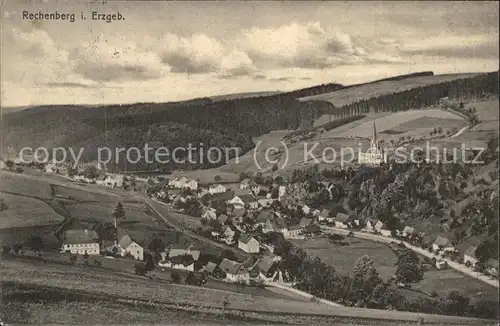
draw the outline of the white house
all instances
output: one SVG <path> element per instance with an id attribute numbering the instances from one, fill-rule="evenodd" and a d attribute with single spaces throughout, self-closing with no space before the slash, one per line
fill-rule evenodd
<path id="1" fill-rule="evenodd" d="M 287 191 L 286 192 L 286 187 L 282 185 L 280 187 L 279 185 L 278 192 L 278 200 L 282 200 L 280 199 L 285 196 Z"/>
<path id="2" fill-rule="evenodd" d="M 475 266 L 477 264 L 478 260 L 475 253 L 477 248 L 476 246 L 471 246 L 469 247 L 468 247 L 464 254 L 464 259 L 463 257 L 464 263 L 465 264 L 467 264 L 471 266 Z"/>
<path id="3" fill-rule="evenodd" d="M 349 215 L 342 213 L 338 213 L 334 219 L 335 227 L 340 228 L 348 228 Z"/>
<path id="4" fill-rule="evenodd" d="M 132 239 L 129 235 L 125 234 L 125 235 L 121 236 L 118 242 L 119 254 L 123 257 L 129 254 L 135 259 L 137 260 L 141 260 L 141 262 L 144 258 L 144 248 L 138 243 Z"/>
<path id="5" fill-rule="evenodd" d="M 227 188 L 224 186 L 220 184 L 209 185 L 209 189 L 208 191 L 210 194 L 223 193 L 227 191 Z"/>
<path id="6" fill-rule="evenodd" d="M 230 200 L 229 204 L 233 205 L 236 208 L 243 208 L 247 207 L 251 209 L 257 209 L 259 204 L 257 200 L 255 199 L 253 195 L 247 194 L 245 195 L 237 195 Z"/>
<path id="7" fill-rule="evenodd" d="M 447 267 L 447 262 L 443 260 L 439 260 L 441 261 L 436 261 L 436 268 L 439 270 L 446 269 Z"/>
<path id="8" fill-rule="evenodd" d="M 238 248 L 248 253 L 258 253 L 260 249 L 259 248 L 259 242 L 253 237 L 247 234 L 242 233 L 238 241 Z"/>
<path id="9" fill-rule="evenodd" d="M 108 174 L 104 179 L 104 185 L 114 188 L 121 188 L 123 185 L 124 180 L 124 176 L 120 175 L 112 174 Z"/>
<path id="10" fill-rule="evenodd" d="M 214 220 L 217 218 L 217 214 L 216 209 L 209 207 L 203 207 L 202 212 L 202 216 L 201 216 L 203 219 Z"/>
<path id="11" fill-rule="evenodd" d="M 183 188 L 188 188 L 192 190 L 197 190 L 198 188 L 198 182 L 195 180 L 189 180 L 185 182 Z"/>
<path id="12" fill-rule="evenodd" d="M 178 269 L 190 271 L 194 271 L 194 264 L 199 258 L 201 252 L 198 250 L 192 250 L 190 246 L 186 249 L 182 248 L 172 248 L 166 251 L 161 253 L 162 262 L 159 265 L 163 267 L 173 268 Z"/>
<path id="13" fill-rule="evenodd" d="M 306 204 L 305 203 L 302 207 L 302 209 L 303 213 L 307 215 L 311 212 L 311 208 Z"/>
<path id="14" fill-rule="evenodd" d="M 247 178 L 247 179 L 242 180 L 240 183 L 240 189 L 243 190 L 248 189 L 252 191 L 253 192 L 255 192 L 254 189 L 258 189 L 258 184 L 257 184 L 252 180 Z"/>
<path id="15" fill-rule="evenodd" d="M 235 231 L 229 226 L 224 226 L 222 230 L 222 234 L 224 237 L 225 238 L 231 241 L 232 241 L 233 238 L 235 234 Z"/>
<path id="16" fill-rule="evenodd" d="M 224 258 L 220 264 L 219 264 L 218 268 L 226 274 L 226 280 L 232 282 L 249 282 L 249 274 L 247 269 L 240 263 Z"/>
<path id="17" fill-rule="evenodd" d="M 89 255 L 100 255 L 100 249 L 98 239 L 98 234 L 94 231 L 86 230 L 68 230 L 63 234 L 62 249 L 63 253 L 68 251 L 73 254 L 79 254 L 83 255 L 86 253 Z"/>
<path id="18" fill-rule="evenodd" d="M 301 225 L 296 225 L 286 228 L 282 229 L 282 233 L 284 237 L 284 238 L 289 239 L 298 238 L 300 235 L 303 228 Z"/>
<path id="19" fill-rule="evenodd" d="M 382 235 L 387 237 L 391 236 L 391 232 L 390 230 L 386 228 L 385 224 L 381 221 L 377 221 L 374 227 L 375 231 L 376 231 Z"/>
<path id="20" fill-rule="evenodd" d="M 177 177 L 171 180 L 169 180 L 169 186 L 173 187 L 174 188 L 181 189 L 186 187 L 186 182 L 187 184 L 188 180 L 187 178 L 183 176 L 184 177 Z"/>

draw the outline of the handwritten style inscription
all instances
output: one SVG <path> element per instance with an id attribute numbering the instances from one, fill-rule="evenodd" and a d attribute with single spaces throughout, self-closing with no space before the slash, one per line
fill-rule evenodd
<path id="1" fill-rule="evenodd" d="M 23 11 L 22 16 L 23 20 L 41 21 L 44 20 L 55 20 L 68 21 L 74 23 L 77 19 L 77 15 L 74 13 L 61 13 L 57 11 L 53 12 L 35 12 Z M 103 21 L 107 23 L 110 23 L 114 21 L 118 21 L 125 20 L 125 18 L 120 12 L 112 13 L 103 13 L 96 11 L 92 11 L 90 16 L 91 20 L 96 21 Z M 81 20 L 87 20 L 87 16 L 82 11 L 78 18 Z"/>

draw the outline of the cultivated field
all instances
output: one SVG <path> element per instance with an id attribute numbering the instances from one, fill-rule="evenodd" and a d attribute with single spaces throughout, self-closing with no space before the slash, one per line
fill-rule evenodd
<path id="1" fill-rule="evenodd" d="M 123 197 L 107 192 L 101 191 L 95 186 L 91 188 L 87 186 L 86 189 L 79 189 L 71 187 L 62 186 L 56 185 L 52 185 L 53 193 L 56 196 L 71 197 L 80 202 L 116 202 L 123 200 Z"/>
<path id="2" fill-rule="evenodd" d="M 499 98 L 492 98 L 487 100 L 478 102 L 473 102 L 465 104 L 465 109 L 471 108 L 475 108 L 477 113 L 478 119 L 481 121 L 498 121 L 500 117 L 499 102 Z"/>
<path id="3" fill-rule="evenodd" d="M 339 134 L 339 136 L 350 137 L 360 137 L 371 138 L 373 131 L 373 124 L 375 124 L 377 131 L 381 136 L 384 131 L 391 130 L 404 131 L 406 132 L 418 128 L 440 127 L 439 122 L 443 122 L 447 128 L 464 126 L 465 124 L 464 120 L 452 113 L 439 109 L 415 110 L 397 112 L 365 123 Z M 429 126 L 428 123 L 433 119 L 439 119 Z"/>
<path id="4" fill-rule="evenodd" d="M 303 249 L 309 254 L 320 258 L 323 262 L 332 266 L 338 272 L 345 275 L 350 272 L 351 268 L 355 264 L 357 259 L 364 255 L 368 255 L 373 259 L 376 268 L 382 278 L 386 280 L 396 272 L 395 265 L 397 258 L 394 252 L 386 245 L 370 241 L 359 239 L 353 239 L 345 238 L 351 245 L 343 246 L 332 244 L 328 238 L 323 237 L 321 238 L 314 238 L 303 240 L 292 240 L 292 242 Z"/>
<path id="5" fill-rule="evenodd" d="M 300 101 L 315 100 L 321 100 L 330 102 L 336 107 L 341 107 L 352 103 L 361 100 L 388 94 L 397 93 L 415 88 L 462 78 L 472 77 L 480 74 L 477 73 L 467 73 L 465 74 L 461 74 L 439 75 L 408 78 L 397 81 L 383 81 L 365 85 L 358 86 L 313 96 L 301 98 Z"/>
<path id="6" fill-rule="evenodd" d="M 7 206 L 7 209 L 2 211 L 0 215 L 0 229 L 22 227 L 40 226 L 59 225 L 64 219 L 64 217 L 55 212 L 48 204 L 40 200 L 14 195 L 4 193 L 0 193 L 0 199 L 2 199 Z"/>

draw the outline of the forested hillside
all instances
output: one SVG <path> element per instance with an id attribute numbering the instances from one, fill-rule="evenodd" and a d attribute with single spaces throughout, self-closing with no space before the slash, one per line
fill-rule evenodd
<path id="1" fill-rule="evenodd" d="M 135 146 L 143 149 L 146 142 L 152 147 L 187 147 L 189 143 L 196 147 L 202 141 L 205 147 L 214 146 L 221 148 L 230 147 L 239 147 L 242 154 L 253 147 L 252 137 L 261 135 L 274 130 L 306 128 L 312 126 L 314 120 L 326 113 L 338 114 L 341 110 L 347 116 L 361 115 L 366 112 L 397 111 L 420 108 L 438 103 L 440 98 L 448 96 L 455 98 L 466 97 L 479 97 L 489 94 L 498 94 L 498 71 L 467 79 L 441 83 L 413 89 L 398 93 L 381 96 L 357 102 L 342 108 L 335 108 L 331 103 L 324 101 L 311 101 L 299 102 L 297 98 L 345 89 L 341 84 L 326 84 L 290 92 L 267 96 L 219 101 L 215 102 L 208 98 L 197 99 L 190 101 L 167 103 L 140 103 L 124 105 L 90 106 L 41 106 L 4 115 L 2 123 L 2 144 L 4 149 L 11 147 L 17 150 L 25 146 L 66 147 L 85 147 L 85 159 L 92 160 L 96 159 L 97 147 L 106 146 L 113 148 Z M 182 168 L 202 168 L 215 167 L 204 159 L 204 163 L 187 166 L 182 163 Z M 140 163 L 127 166 L 129 170 L 149 168 L 148 164 Z M 181 167 L 173 163 L 164 165 L 160 168 L 169 170 Z M 391 78 L 398 80 L 409 76 L 398 76 Z M 225 164 L 221 162 L 215 165 Z"/>

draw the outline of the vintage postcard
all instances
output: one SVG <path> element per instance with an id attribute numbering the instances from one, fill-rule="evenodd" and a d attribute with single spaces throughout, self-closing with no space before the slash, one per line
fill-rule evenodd
<path id="1" fill-rule="evenodd" d="M 129 1 L 1 0 L 0 205 L 0 324 L 123 325 L 498 325 L 499 308 L 499 161 L 499 2 L 491 1 Z"/>

